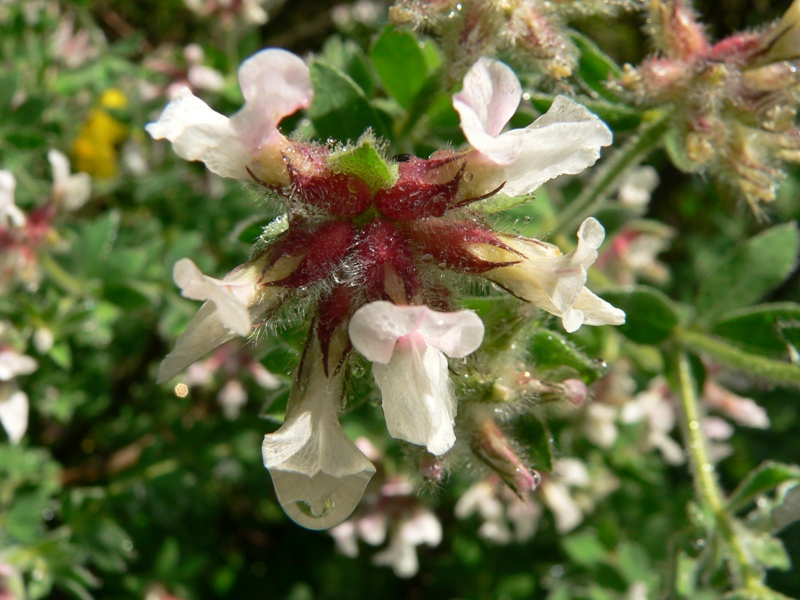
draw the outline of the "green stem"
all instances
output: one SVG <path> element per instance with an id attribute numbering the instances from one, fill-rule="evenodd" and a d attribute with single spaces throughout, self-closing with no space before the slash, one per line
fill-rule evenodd
<path id="1" fill-rule="evenodd" d="M 595 213 L 618 184 L 621 177 L 629 167 L 641 161 L 657 146 L 668 129 L 671 112 L 667 110 L 659 110 L 645 116 L 647 120 L 637 135 L 629 139 L 619 150 L 609 157 L 581 193 L 559 214 L 559 218 L 554 230 L 554 235 L 570 233 L 576 230 L 583 219 Z"/>
<path id="2" fill-rule="evenodd" d="M 677 330 L 676 335 L 677 341 L 686 349 L 709 356 L 729 366 L 734 367 L 755 376 L 766 378 L 775 383 L 797 387 L 800 386 L 800 366 L 752 354 L 735 347 L 723 339 L 701 332 L 689 330 Z"/>
<path id="3" fill-rule="evenodd" d="M 700 501 L 714 517 L 717 525 L 730 550 L 730 565 L 736 588 L 743 582 L 745 588 L 752 590 L 761 588 L 761 576 L 737 535 L 733 520 L 725 509 L 725 500 L 717 480 L 714 466 L 709 457 L 705 437 L 701 426 L 699 409 L 695 383 L 688 357 L 685 352 L 679 351 L 677 358 L 677 369 L 683 420 L 681 424 L 697 493 Z"/>

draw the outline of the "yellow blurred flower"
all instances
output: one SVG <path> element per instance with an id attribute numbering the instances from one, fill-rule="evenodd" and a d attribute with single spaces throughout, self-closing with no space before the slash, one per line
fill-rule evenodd
<path id="1" fill-rule="evenodd" d="M 111 178 L 117 174 L 118 148 L 127 137 L 129 132 L 128 126 L 114 116 L 113 111 L 127 108 L 128 103 L 125 94 L 119 89 L 111 88 L 103 92 L 94 108 L 90 112 L 88 117 L 81 127 L 78 135 L 73 144 L 72 149 L 73 160 L 76 170 L 85 172 L 96 178 Z"/>

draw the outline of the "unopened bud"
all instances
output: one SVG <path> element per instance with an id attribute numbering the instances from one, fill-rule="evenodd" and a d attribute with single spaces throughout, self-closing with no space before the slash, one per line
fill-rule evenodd
<path id="1" fill-rule="evenodd" d="M 433 455 L 428 454 L 420 460 L 419 471 L 422 476 L 429 480 L 440 482 L 443 480 L 444 474 L 444 467 L 441 461 Z"/>
<path id="2" fill-rule="evenodd" d="M 540 480 L 539 473 L 525 465 L 516 454 L 511 441 L 491 418 L 486 418 L 478 423 L 472 439 L 471 447 L 476 456 L 496 473 L 519 497 L 523 498 L 537 487 Z"/>
<path id="3" fill-rule="evenodd" d="M 681 0 L 666 1 L 662 2 L 656 0 L 651 3 L 654 21 L 659 26 L 660 42 L 667 56 L 681 60 L 690 60 L 705 57 L 710 52 L 710 46 L 705 32 L 702 25 L 698 22 L 694 11 Z"/>

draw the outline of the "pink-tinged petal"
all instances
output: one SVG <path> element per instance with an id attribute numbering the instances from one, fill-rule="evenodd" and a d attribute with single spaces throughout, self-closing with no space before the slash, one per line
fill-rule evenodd
<path id="1" fill-rule="evenodd" d="M 238 179 L 250 179 L 246 169 L 252 159 L 239 138 L 239 133 L 232 127 L 231 120 L 210 108 L 207 104 L 192 94 L 188 88 L 184 88 L 166 107 L 157 121 L 146 126 L 146 131 L 155 139 L 167 139 L 172 143 L 175 151 L 180 157 L 190 161 L 203 161 L 211 172 L 224 177 Z"/>
<path id="2" fill-rule="evenodd" d="M 233 128 L 240 134 L 246 148 L 255 154 L 271 141 L 281 120 L 300 109 L 310 107 L 313 95 L 313 90 L 308 67 L 298 56 L 281 49 L 266 49 L 254 55 L 243 62 L 239 70 L 239 82 L 247 104 L 231 119 Z"/>
<path id="3" fill-rule="evenodd" d="M 351 318 L 349 326 L 349 333 L 350 339 L 355 349 L 371 362 L 383 364 L 388 364 L 392 357 L 398 338 L 408 334 L 415 330 L 422 316 L 422 309 L 427 307 L 413 306 L 407 306 L 401 307 L 390 302 L 382 301 L 376 301 L 368 304 L 360 308 Z"/>
<path id="4" fill-rule="evenodd" d="M 10 440 L 13 444 L 17 444 L 22 438 L 27 430 L 28 420 L 29 404 L 27 395 L 23 392 L 15 388 L 14 384 L 0 384 L 0 422 L 7 433 Z"/>
<path id="5" fill-rule="evenodd" d="M 419 307 L 424 309 L 417 330 L 423 337 L 428 345 L 438 349 L 451 358 L 462 358 L 475 351 L 480 345 L 483 339 L 484 327 L 483 323 L 476 313 L 466 310 L 450 313 L 433 311 L 425 307 Z"/>
<path id="6" fill-rule="evenodd" d="M 519 155 L 519 147 L 500 136 L 502 130 L 517 110 L 522 95 L 520 83 L 512 70 L 503 63 L 482 57 L 470 70 L 465 77 L 463 90 L 453 97 L 453 106 L 460 115 L 462 131 L 472 147 L 496 163 L 502 165 L 511 164 Z"/>
<path id="7" fill-rule="evenodd" d="M 356 349 L 370 361 L 388 365 L 398 339 L 415 331 L 422 335 L 428 345 L 437 348 L 452 358 L 461 358 L 471 353 L 478 348 L 482 340 L 484 331 L 483 323 L 477 315 L 470 311 L 461 311 L 450 313 L 434 311 L 426 306 L 410 305 L 397 305 L 384 301 L 368 303 L 358 310 L 350 321 L 349 329 L 351 341 Z"/>
<path id="8" fill-rule="evenodd" d="M 341 387 L 339 379 L 328 379 L 321 369 L 315 368 L 305 386 L 296 389 L 296 395 L 291 399 L 286 420 L 277 432 L 265 436 L 262 448 L 264 463 L 269 470 L 280 502 L 289 517 L 301 526 L 315 530 L 331 528 L 343 522 L 353 511 L 362 497 L 365 488 L 376 469 L 346 435 L 340 426 L 336 413 Z"/>
<path id="9" fill-rule="evenodd" d="M 454 423 L 456 404 L 450 385 L 447 361 L 443 353 L 434 348 L 425 346 L 424 341 L 418 337 L 415 339 L 402 339 L 388 365 L 377 363 L 373 365 L 373 374 L 381 391 L 384 414 L 388 430 L 393 437 L 427 447 L 428 451 L 438 456 L 447 452 L 455 442 Z"/>

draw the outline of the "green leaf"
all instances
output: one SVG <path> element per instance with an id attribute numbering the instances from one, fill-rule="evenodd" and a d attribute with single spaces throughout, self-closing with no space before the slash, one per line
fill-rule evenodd
<path id="1" fill-rule="evenodd" d="M 578 65 L 578 76 L 594 91 L 601 96 L 613 101 L 617 99 L 614 93 L 605 85 L 607 81 L 618 78 L 622 73 L 621 68 L 591 40 L 578 33 L 573 33 L 571 38 L 581 52 Z"/>
<path id="2" fill-rule="evenodd" d="M 535 415 L 527 414 L 515 420 L 510 427 L 513 433 L 512 437 L 524 442 L 528 450 L 527 454 L 534 468 L 546 472 L 551 472 L 553 468 L 554 450 L 552 434 L 546 424 Z"/>
<path id="3" fill-rule="evenodd" d="M 314 100 L 308 113 L 319 137 L 341 140 L 356 140 L 368 129 L 372 128 L 381 137 L 388 137 L 388 130 L 372 107 L 363 91 L 352 78 L 334 67 L 318 61 L 313 61 L 309 67 L 314 90 Z"/>
<path id="4" fill-rule="evenodd" d="M 737 248 L 724 259 L 715 270 L 706 276 L 699 291 L 696 304 L 700 316 L 707 321 L 711 321 L 720 315 L 749 305 L 759 300 L 787 277 L 795 266 L 800 242 L 796 223 L 789 223 L 773 227 L 755 236 Z"/>
<path id="5" fill-rule="evenodd" d="M 371 49 L 370 56 L 380 79 L 388 93 L 404 108 L 409 109 L 414 99 L 424 85 L 428 75 L 428 59 L 425 52 L 414 34 L 409 29 L 399 29 L 389 26 L 382 33 Z"/>
<path id="6" fill-rule="evenodd" d="M 529 340 L 529 350 L 536 365 L 537 372 L 541 374 L 550 373 L 562 373 L 564 369 L 573 370 L 588 384 L 594 381 L 604 373 L 607 366 L 603 361 L 591 359 L 577 348 L 568 338 L 557 332 L 545 329 L 539 329 L 533 333 Z"/>
<path id="7" fill-rule="evenodd" d="M 787 490 L 777 505 L 771 509 L 771 514 L 775 530 L 779 530 L 799 520 L 800 520 L 800 484 Z"/>
<path id="8" fill-rule="evenodd" d="M 323 47 L 322 60 L 326 63 L 340 70 L 350 76 L 364 92 L 368 96 L 372 95 L 376 83 L 366 55 L 359 45 L 352 40 L 343 40 L 339 37 L 332 37 L 326 41 Z"/>
<path id="9" fill-rule="evenodd" d="M 763 304 L 739 310 L 722 316 L 713 326 L 712 333 L 735 342 L 752 352 L 764 354 L 779 358 L 786 356 L 789 344 L 794 345 L 800 329 L 800 304 L 784 302 L 783 303 Z"/>
<path id="10" fill-rule="evenodd" d="M 587 531 L 573 534 L 565 538 L 562 543 L 563 548 L 572 561 L 579 565 L 587 567 L 591 567 L 605 560 L 606 556 L 606 550 L 599 540 L 596 533 L 591 531 Z"/>
<path id="11" fill-rule="evenodd" d="M 755 560 L 762 564 L 766 568 L 771 569 L 788 570 L 791 565 L 789 557 L 781 540 L 768 534 L 763 534 L 757 536 L 748 542 L 747 546 Z"/>
<path id="12" fill-rule="evenodd" d="M 800 482 L 800 466 L 781 463 L 770 461 L 766 461 L 750 472 L 731 495 L 728 501 L 728 510 L 736 512 L 744 508 L 759 496 L 774 489 L 779 485 L 788 481 Z"/>
<path id="13" fill-rule="evenodd" d="M 9 112 L 14 94 L 16 93 L 19 77 L 18 73 L 12 71 L 0 74 L 0 120 Z"/>
<path id="14" fill-rule="evenodd" d="M 354 175 L 366 183 L 374 195 L 378 190 L 390 187 L 396 179 L 397 165 L 392 167 L 384 161 L 371 139 L 367 138 L 362 138 L 357 146 L 329 155 L 329 165 L 335 173 Z"/>
<path id="15" fill-rule="evenodd" d="M 651 345 L 657 345 L 669 338 L 675 328 L 679 324 L 680 320 L 677 308 L 671 300 L 658 290 L 645 286 L 637 286 L 629 290 L 603 293 L 603 297 L 612 304 L 626 313 L 626 322 L 617 329 L 635 343 Z"/>

